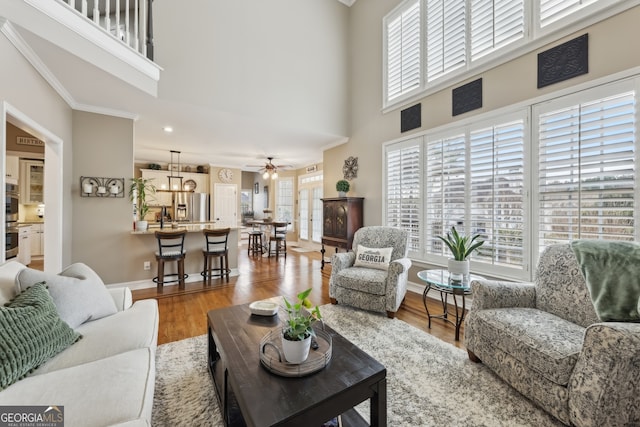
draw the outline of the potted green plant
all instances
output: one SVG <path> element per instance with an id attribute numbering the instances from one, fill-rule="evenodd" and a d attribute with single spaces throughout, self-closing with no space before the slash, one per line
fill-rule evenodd
<path id="1" fill-rule="evenodd" d="M 343 179 L 336 182 L 336 189 L 339 193 L 339 197 L 346 197 L 346 193 L 350 190 L 350 183 L 346 180 Z"/>
<path id="2" fill-rule="evenodd" d="M 322 318 L 318 305 L 311 311 L 306 309 L 313 307 L 308 297 L 312 290 L 312 288 L 297 294 L 298 303 L 291 303 L 284 297 L 283 297 L 288 317 L 282 331 L 282 341 L 284 357 L 290 363 L 302 363 L 307 359 L 311 342 L 311 338 L 316 335 L 311 324 Z"/>
<path id="3" fill-rule="evenodd" d="M 155 186 L 151 182 L 154 178 L 148 178 L 146 179 L 141 177 L 139 178 L 132 178 L 129 190 L 129 197 L 132 202 L 135 202 L 136 210 L 139 216 L 136 222 L 136 230 L 143 231 L 147 230 L 148 226 L 148 222 L 144 219 L 149 210 L 149 206 L 146 201 L 147 194 L 155 194 L 156 190 Z"/>
<path id="4" fill-rule="evenodd" d="M 453 276 L 459 277 L 459 275 L 467 276 L 469 273 L 469 262 L 468 257 L 477 249 L 484 244 L 484 240 L 478 240 L 481 236 L 477 234 L 470 236 L 464 236 L 458 233 L 458 232 L 453 225 L 450 231 L 444 236 L 436 236 L 445 243 L 451 252 L 452 256 L 448 261 L 448 271 Z"/>

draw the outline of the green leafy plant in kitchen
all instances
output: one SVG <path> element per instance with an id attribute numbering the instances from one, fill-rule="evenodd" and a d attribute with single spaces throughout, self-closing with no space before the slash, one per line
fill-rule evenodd
<path id="1" fill-rule="evenodd" d="M 343 192 L 345 193 L 349 191 L 350 189 L 350 183 L 346 180 L 342 179 L 344 180 L 341 180 L 337 181 L 336 186 L 336 190 L 339 192 Z"/>
<path id="2" fill-rule="evenodd" d="M 450 231 L 446 233 L 446 237 L 436 236 L 443 241 L 451 251 L 454 260 L 459 261 L 464 261 L 474 251 L 484 244 L 484 240 L 478 240 L 481 236 L 477 234 L 470 236 L 464 236 L 458 233 L 454 226 L 452 226 Z"/>
<path id="3" fill-rule="evenodd" d="M 283 329 L 283 335 L 285 339 L 292 341 L 301 341 L 311 336 L 316 336 L 311 324 L 322 318 L 318 305 L 313 310 L 309 311 L 306 309 L 313 307 L 308 297 L 312 290 L 312 288 L 297 294 L 298 303 L 291 303 L 283 296 L 288 316 Z"/>
<path id="4" fill-rule="evenodd" d="M 156 188 L 151 182 L 154 178 L 144 178 L 140 177 L 138 178 L 132 178 L 129 190 L 129 197 L 131 201 L 135 200 L 140 220 L 142 221 L 148 212 L 149 206 L 146 201 L 147 194 L 155 194 Z"/>

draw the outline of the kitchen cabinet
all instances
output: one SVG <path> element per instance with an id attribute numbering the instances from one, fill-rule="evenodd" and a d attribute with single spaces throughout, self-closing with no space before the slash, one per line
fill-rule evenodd
<path id="1" fill-rule="evenodd" d="M 33 224 L 30 228 L 30 240 L 31 256 L 44 256 L 44 224 Z"/>
<path id="2" fill-rule="evenodd" d="M 6 179 L 8 183 L 19 184 L 19 178 L 20 166 L 19 157 L 17 156 L 8 155 L 6 158 Z"/>
<path id="3" fill-rule="evenodd" d="M 321 199 L 323 203 L 323 230 L 321 255 L 322 253 L 321 270 L 324 266 L 325 262 L 324 256 L 325 252 L 324 244 L 331 246 L 347 250 L 351 249 L 354 234 L 363 224 L 363 202 L 364 198 L 350 197 L 342 197 L 340 198 L 329 198 Z"/>
<path id="4" fill-rule="evenodd" d="M 157 191 L 155 195 L 147 196 L 147 201 L 150 206 L 172 206 L 172 193 L 164 190 L 169 190 L 169 181 L 168 176 L 172 175 L 170 171 L 164 170 L 141 169 L 141 176 L 146 179 L 152 179 L 151 183 L 156 187 Z M 209 174 L 196 173 L 190 172 L 174 172 L 174 176 L 183 176 L 182 182 L 183 186 L 189 181 L 195 182 L 195 192 L 209 193 Z M 172 184 L 178 184 L 180 179 L 174 179 Z"/>
<path id="5" fill-rule="evenodd" d="M 44 161 L 40 160 L 24 159 L 20 159 L 20 204 L 40 204 L 44 202 Z"/>
<path id="6" fill-rule="evenodd" d="M 26 225 L 22 225 L 19 227 L 18 242 L 18 254 L 17 259 L 21 264 L 26 265 L 31 264 L 31 226 Z"/>

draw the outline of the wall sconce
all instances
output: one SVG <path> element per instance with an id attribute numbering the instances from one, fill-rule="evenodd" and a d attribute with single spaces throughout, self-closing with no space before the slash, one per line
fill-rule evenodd
<path id="1" fill-rule="evenodd" d="M 115 197 L 119 198 L 124 197 L 124 185 L 125 181 L 124 178 L 86 177 L 82 176 L 80 178 L 80 192 L 81 197 Z"/>

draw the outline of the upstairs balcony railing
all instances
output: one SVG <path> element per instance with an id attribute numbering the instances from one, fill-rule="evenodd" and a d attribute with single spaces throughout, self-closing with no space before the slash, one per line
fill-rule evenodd
<path id="1" fill-rule="evenodd" d="M 55 0 L 64 4 L 116 38 L 149 59 L 153 60 L 153 49 L 152 0 Z"/>

